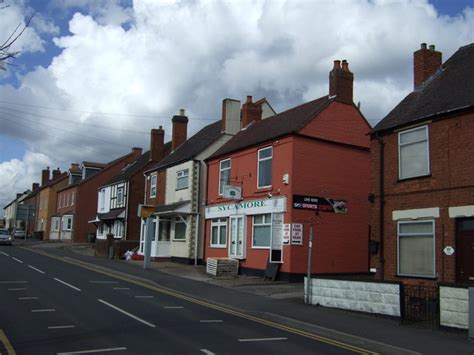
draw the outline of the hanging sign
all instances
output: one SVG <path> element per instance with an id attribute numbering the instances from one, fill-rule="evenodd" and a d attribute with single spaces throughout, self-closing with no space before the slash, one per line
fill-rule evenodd
<path id="1" fill-rule="evenodd" d="M 293 208 L 298 209 L 303 209 L 334 213 L 342 214 L 343 213 L 347 213 L 347 201 L 343 200 L 337 200 L 329 198 L 321 197 L 317 196 L 313 196 L 293 195 Z"/>
<path id="2" fill-rule="evenodd" d="M 287 245 L 290 244 L 291 236 L 291 224 L 283 224 L 283 236 L 282 243 L 283 245 Z"/>
<path id="3" fill-rule="evenodd" d="M 296 245 L 302 245 L 303 243 L 303 224 L 292 224 L 291 237 L 291 244 Z"/>

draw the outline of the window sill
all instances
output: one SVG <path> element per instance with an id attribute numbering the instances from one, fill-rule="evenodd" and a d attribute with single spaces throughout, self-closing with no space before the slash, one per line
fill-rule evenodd
<path id="1" fill-rule="evenodd" d="M 251 249 L 260 250 L 268 250 L 271 248 L 269 247 L 262 247 L 264 246 L 260 247 L 256 246 L 252 246 Z"/>
<path id="2" fill-rule="evenodd" d="M 396 274 L 395 277 L 400 278 L 420 279 L 423 280 L 437 280 L 438 278 L 439 277 L 433 276 L 426 276 L 414 275 L 410 275 Z"/>
<path id="3" fill-rule="evenodd" d="M 432 177 L 431 174 L 426 174 L 428 175 L 422 175 L 413 177 L 405 178 L 401 178 L 397 179 L 397 181 L 398 183 L 408 181 L 419 179 L 427 179 Z"/>
<path id="4" fill-rule="evenodd" d="M 185 187 L 181 188 L 176 188 L 175 191 L 185 190 L 189 188 L 190 187 Z"/>
<path id="5" fill-rule="evenodd" d="M 170 241 L 175 242 L 186 242 L 186 239 L 173 239 Z"/>
<path id="6" fill-rule="evenodd" d="M 225 245 L 210 245 L 210 248 L 221 249 L 225 249 L 228 247 Z"/>
<path id="7" fill-rule="evenodd" d="M 272 185 L 268 186 L 260 187 L 257 186 L 257 191 L 256 189 L 255 193 L 262 192 L 268 192 L 272 190 Z"/>

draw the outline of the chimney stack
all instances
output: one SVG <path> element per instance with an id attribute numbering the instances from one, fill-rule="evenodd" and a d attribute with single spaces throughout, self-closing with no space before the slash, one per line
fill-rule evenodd
<path id="1" fill-rule="evenodd" d="M 139 157 L 142 155 L 142 148 L 138 147 L 132 147 L 132 154 L 138 158 Z"/>
<path id="2" fill-rule="evenodd" d="M 185 109 L 180 109 L 179 115 L 173 116 L 172 121 L 172 151 L 173 151 L 187 140 L 187 130 L 188 118 L 185 114 Z"/>
<path id="3" fill-rule="evenodd" d="M 221 118 L 222 126 L 222 132 L 233 135 L 240 131 L 240 102 L 241 101 L 227 98 L 222 101 L 222 120 Z"/>
<path id="4" fill-rule="evenodd" d="M 33 183 L 32 186 L 32 191 L 36 191 L 39 187 L 39 183 Z"/>
<path id="5" fill-rule="evenodd" d="M 160 125 L 158 129 L 152 129 L 151 131 L 150 146 L 150 152 L 149 159 L 150 161 L 157 162 L 163 159 L 164 153 L 164 131 L 162 127 Z"/>
<path id="6" fill-rule="evenodd" d="M 57 179 L 61 174 L 61 172 L 59 168 L 58 166 L 58 168 L 52 171 L 52 179 L 53 181 Z"/>
<path id="7" fill-rule="evenodd" d="M 49 181 L 50 174 L 49 165 L 47 168 L 42 170 L 41 181 L 41 186 L 45 186 Z"/>
<path id="8" fill-rule="evenodd" d="M 342 67 L 340 60 L 335 60 L 333 68 L 329 75 L 329 96 L 336 96 L 336 101 L 343 103 L 349 104 L 353 104 L 353 86 L 354 76 L 352 72 L 350 72 L 348 63 L 346 60 L 342 60 Z"/>
<path id="9" fill-rule="evenodd" d="M 248 126 L 252 122 L 261 120 L 262 116 L 262 106 L 252 102 L 252 96 L 247 96 L 247 101 L 243 104 L 242 108 L 241 119 L 241 127 L 244 128 Z"/>
<path id="10" fill-rule="evenodd" d="M 442 53 L 435 50 L 435 45 L 430 45 L 428 49 L 426 43 L 422 43 L 420 49 L 414 52 L 414 87 L 415 89 L 421 85 L 441 67 L 442 63 Z"/>

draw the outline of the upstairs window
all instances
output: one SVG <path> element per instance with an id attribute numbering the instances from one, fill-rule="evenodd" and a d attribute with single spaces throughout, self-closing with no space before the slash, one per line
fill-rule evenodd
<path id="1" fill-rule="evenodd" d="M 177 179 L 176 188 L 177 190 L 181 189 L 185 189 L 188 188 L 188 183 L 189 169 L 185 169 L 177 172 Z"/>
<path id="2" fill-rule="evenodd" d="M 224 186 L 229 184 L 230 180 L 231 164 L 231 160 L 229 159 L 225 159 L 227 160 L 220 161 L 219 166 L 220 171 L 219 172 L 219 195 L 223 195 L 224 187 Z"/>
<path id="3" fill-rule="evenodd" d="M 258 188 L 271 187 L 272 181 L 271 183 L 272 173 L 272 147 L 269 147 L 258 150 Z"/>
<path id="4" fill-rule="evenodd" d="M 399 132 L 399 178 L 404 179 L 429 175 L 430 171 L 429 152 L 428 130 L 427 126 L 417 128 L 408 130 L 407 131 Z"/>
<path id="5" fill-rule="evenodd" d="M 122 187 L 118 187 L 117 190 L 117 204 L 119 204 L 119 205 L 124 203 L 124 188 Z"/>
<path id="6" fill-rule="evenodd" d="M 155 174 L 153 175 L 151 175 L 150 186 L 150 198 L 154 198 L 156 197 L 157 187 L 157 175 Z"/>

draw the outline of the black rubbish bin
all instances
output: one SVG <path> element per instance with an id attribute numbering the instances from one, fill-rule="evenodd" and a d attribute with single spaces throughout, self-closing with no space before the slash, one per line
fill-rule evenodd
<path id="1" fill-rule="evenodd" d="M 88 242 L 93 244 L 93 242 L 94 244 L 96 240 L 96 236 L 95 233 L 89 233 L 88 236 Z"/>

